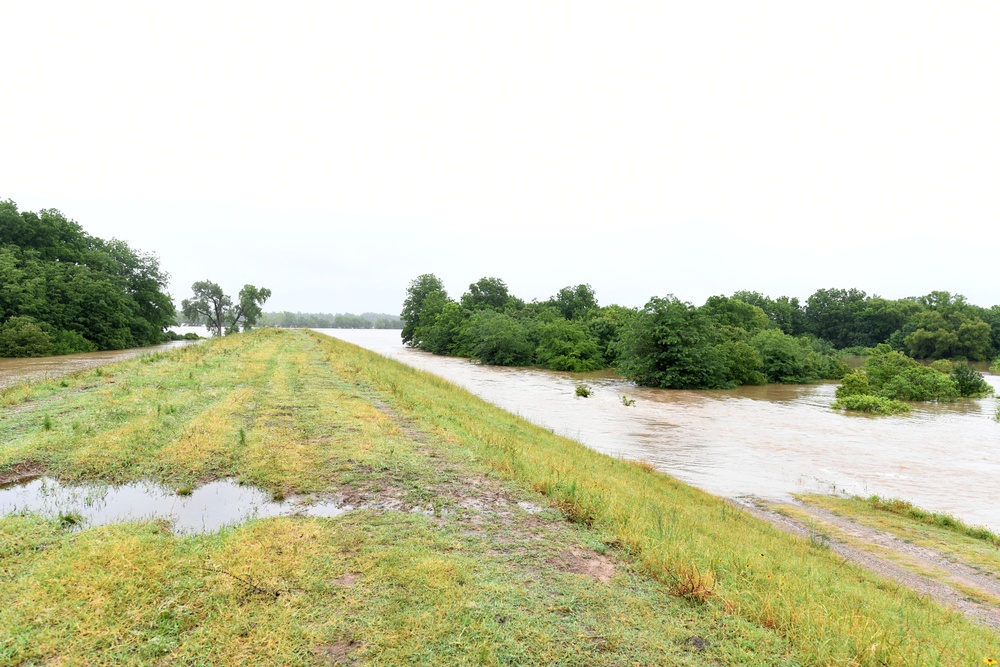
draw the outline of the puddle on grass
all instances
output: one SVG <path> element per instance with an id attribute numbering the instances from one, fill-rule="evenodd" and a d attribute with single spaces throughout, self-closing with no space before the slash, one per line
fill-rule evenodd
<path id="1" fill-rule="evenodd" d="M 151 520 L 168 520 L 176 533 L 204 533 L 239 524 L 252 519 L 280 516 L 334 517 L 355 508 L 328 500 L 318 500 L 307 497 L 276 501 L 258 488 L 240 485 L 232 480 L 215 481 L 193 489 L 189 495 L 179 495 L 170 488 L 147 482 L 134 483 L 117 486 L 99 485 L 68 485 L 47 477 L 34 477 L 0 487 L 0 516 L 21 512 L 35 513 L 49 517 L 66 517 L 83 528 L 130 521 Z"/>

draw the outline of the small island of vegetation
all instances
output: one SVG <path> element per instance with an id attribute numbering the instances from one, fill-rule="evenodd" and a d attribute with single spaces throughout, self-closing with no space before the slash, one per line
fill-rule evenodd
<path id="1" fill-rule="evenodd" d="M 924 365 L 883 343 L 877 346 L 861 368 L 844 377 L 836 392 L 837 400 L 832 407 L 881 414 L 893 414 L 910 411 L 910 406 L 905 402 L 952 401 L 961 398 L 979 398 L 992 394 L 993 390 L 981 374 L 964 363 L 955 363 L 945 360 L 938 360 L 929 365 Z"/>

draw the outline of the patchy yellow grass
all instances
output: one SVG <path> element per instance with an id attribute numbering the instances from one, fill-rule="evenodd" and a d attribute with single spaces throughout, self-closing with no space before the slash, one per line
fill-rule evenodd
<path id="1" fill-rule="evenodd" d="M 920 666 L 977 663 L 1000 654 L 1000 642 L 994 633 L 843 562 L 828 550 L 779 532 L 703 492 L 642 466 L 597 454 L 486 403 L 437 378 L 312 332 L 257 331 L 69 378 L 66 387 L 49 383 L 2 393 L 18 409 L 0 413 L 0 473 L 34 460 L 56 476 L 116 481 L 147 479 L 170 482 L 233 476 L 274 493 L 386 493 L 407 510 L 360 511 L 332 519 L 289 517 L 258 521 L 209 535 L 179 537 L 157 523 L 141 523 L 71 532 L 34 516 L 0 518 L 0 664 L 330 664 L 335 658 L 377 664 L 595 664 Z M 585 553 L 616 561 L 615 575 L 605 583 L 566 567 L 566 553 Z M 455 498 L 483 502 L 472 479 L 504 490 L 512 499 L 477 510 Z M 516 508 L 517 497 L 554 508 L 536 517 Z M 51 414 L 52 430 L 41 427 L 43 414 Z"/>

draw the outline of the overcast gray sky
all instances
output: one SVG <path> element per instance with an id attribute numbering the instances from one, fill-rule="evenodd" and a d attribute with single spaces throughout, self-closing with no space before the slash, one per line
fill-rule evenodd
<path id="1" fill-rule="evenodd" d="M 985 306 L 1000 302 L 996 256 L 1000 242 L 1000 2 L 468 2 L 1 2 L 0 198 L 14 199 L 22 210 L 57 208 L 97 236 L 120 238 L 160 256 L 178 302 L 196 279 L 212 279 L 233 292 L 247 282 L 272 288 L 271 310 L 398 312 L 409 280 L 423 272 L 437 273 L 455 297 L 481 276 L 501 276 L 522 299 L 545 299 L 563 286 L 589 281 L 603 304 L 641 305 L 652 295 L 674 294 L 692 302 L 741 289 L 806 297 L 819 287 L 856 287 L 891 298 L 949 289 Z"/>

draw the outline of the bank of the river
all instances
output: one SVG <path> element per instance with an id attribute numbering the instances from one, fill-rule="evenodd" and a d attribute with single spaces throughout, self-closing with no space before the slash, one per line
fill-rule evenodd
<path id="1" fill-rule="evenodd" d="M 992 398 L 937 404 L 916 404 L 910 414 L 888 418 L 832 411 L 836 383 L 742 387 L 738 389 L 692 391 L 643 388 L 607 374 L 586 376 L 534 369 L 492 367 L 403 347 L 395 332 L 335 331 L 326 332 L 439 376 L 537 424 L 613 456 L 649 461 L 661 470 L 712 493 L 733 498 L 751 496 L 786 503 L 793 494 L 820 493 L 904 498 L 923 508 L 955 515 L 970 524 L 987 526 L 1000 533 L 1000 504 L 984 501 L 983 489 L 1000 487 L 1000 460 L 995 455 L 1000 429 L 995 417 L 999 400 Z M 594 393 L 587 399 L 576 397 L 574 389 L 578 383 L 589 383 Z M 990 373 L 985 379 L 1000 390 L 1000 376 Z M 622 404 L 622 394 L 637 402 L 631 408 Z"/>
<path id="2" fill-rule="evenodd" d="M 337 517 L 280 516 L 206 534 L 176 534 L 162 521 L 73 529 L 74 517 L 8 516 L 0 521 L 0 664 L 428 664 L 959 665 L 1000 658 L 1000 639 L 991 631 L 843 561 L 820 542 L 790 537 L 711 496 L 640 465 L 607 457 L 509 414 L 441 380 L 325 336 L 302 331 L 258 331 L 68 376 L 61 382 L 40 382 L 0 391 L 0 474 L 8 480 L 41 473 L 66 480 L 159 481 L 184 494 L 211 480 L 235 478 L 280 498 L 334 502 L 345 512 Z"/>

